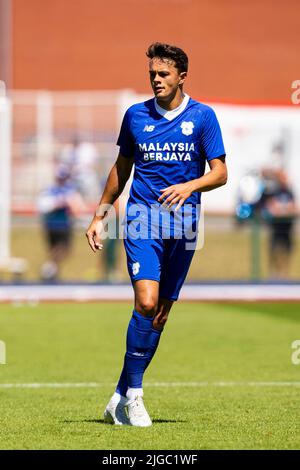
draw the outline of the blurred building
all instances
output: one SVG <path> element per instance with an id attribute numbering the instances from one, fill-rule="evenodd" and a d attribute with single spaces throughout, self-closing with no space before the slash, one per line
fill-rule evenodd
<path id="1" fill-rule="evenodd" d="M 285 2 L 270 0 L 240 1 L 232 0 L 112 0 L 108 3 L 104 0 L 0 0 L 0 79 L 5 79 L 11 88 L 20 89 L 77 90 L 106 90 L 130 88 L 139 93 L 146 93 L 150 91 L 147 81 L 145 50 L 150 43 L 157 40 L 177 44 L 188 52 L 191 63 L 188 91 L 194 98 L 213 101 L 281 102 L 290 103 L 290 82 L 298 78 L 300 41 L 299 26 L 300 2 L 296 0 Z"/>

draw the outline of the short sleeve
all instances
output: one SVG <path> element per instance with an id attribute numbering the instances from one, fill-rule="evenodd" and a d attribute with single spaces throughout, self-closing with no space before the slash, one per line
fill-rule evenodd
<path id="1" fill-rule="evenodd" d="M 130 109 L 128 109 L 125 114 L 123 119 L 119 136 L 117 142 L 117 144 L 120 148 L 120 153 L 125 157 L 131 158 L 134 154 L 134 141 L 132 133 L 130 128 L 131 120 L 131 116 Z"/>
<path id="2" fill-rule="evenodd" d="M 220 126 L 215 113 L 212 108 L 208 108 L 206 112 L 203 120 L 203 124 L 201 136 L 201 143 L 202 151 L 207 161 L 211 160 L 218 157 L 224 156 L 226 155 L 221 132 Z"/>

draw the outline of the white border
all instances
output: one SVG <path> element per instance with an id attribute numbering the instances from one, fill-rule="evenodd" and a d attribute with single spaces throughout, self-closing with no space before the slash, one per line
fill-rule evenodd
<path id="1" fill-rule="evenodd" d="M 11 302 L 17 305 L 24 303 L 34 305 L 39 302 L 48 301 L 92 302 L 95 301 L 133 301 L 133 290 L 131 285 L 120 285 L 116 284 L 104 285 L 71 285 L 0 285 L 0 302 Z M 300 284 L 185 284 L 182 289 L 179 300 L 188 301 L 296 301 L 300 301 Z"/>

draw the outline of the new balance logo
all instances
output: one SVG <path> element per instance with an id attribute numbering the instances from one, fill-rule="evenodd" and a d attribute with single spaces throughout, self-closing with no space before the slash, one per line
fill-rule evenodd
<path id="1" fill-rule="evenodd" d="M 152 132 L 155 128 L 155 126 L 153 125 L 145 125 L 144 129 L 142 130 L 145 132 Z"/>
<path id="2" fill-rule="evenodd" d="M 134 352 L 133 355 L 138 356 L 139 356 L 143 357 L 144 355 L 144 353 L 142 353 Z"/>

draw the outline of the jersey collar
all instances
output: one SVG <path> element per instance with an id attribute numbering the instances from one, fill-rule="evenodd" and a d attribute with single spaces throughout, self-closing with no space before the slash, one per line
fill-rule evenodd
<path id="1" fill-rule="evenodd" d="M 154 103 L 156 111 L 162 116 L 168 120 L 171 121 L 184 111 L 188 103 L 190 96 L 184 93 L 184 97 L 182 102 L 178 107 L 174 109 L 169 111 L 159 106 L 156 99 L 154 99 Z"/>

